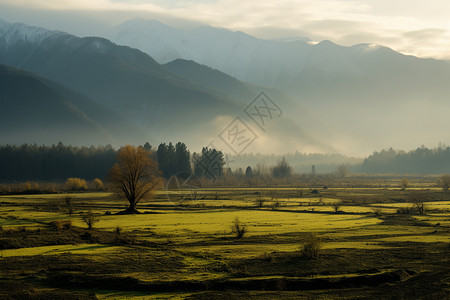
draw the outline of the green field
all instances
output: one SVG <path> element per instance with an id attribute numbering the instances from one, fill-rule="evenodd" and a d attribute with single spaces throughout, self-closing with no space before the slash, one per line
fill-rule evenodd
<path id="1" fill-rule="evenodd" d="M 110 193 L 91 193 L 0 196 L 1 286 L 0 298 L 11 297 L 45 299 L 50 295 L 55 297 L 105 299 L 129 298 L 144 299 L 186 298 L 199 299 L 224 298 L 238 299 L 309 298 L 420 298 L 443 299 L 450 296 L 450 194 L 436 189 L 419 190 L 424 196 L 425 214 L 420 214 L 413 209 L 407 213 L 397 213 L 398 209 L 412 207 L 411 196 L 415 191 L 379 188 L 354 189 L 350 188 L 322 189 L 315 193 L 310 189 L 284 188 L 203 188 L 194 197 L 191 190 L 159 191 L 153 199 L 140 203 L 138 208 L 142 214 L 132 215 L 116 215 L 126 207 L 125 201 Z M 317 258 L 309 259 L 302 254 L 303 245 L 310 239 L 311 233 L 315 233 L 322 247 Z M 95 213 L 98 221 L 90 231 L 80 217 L 88 211 Z M 246 227 L 246 233 L 239 240 L 231 230 L 235 217 Z M 71 222 L 70 228 L 59 228 L 51 223 L 58 220 L 64 223 Z M 70 195 L 72 214 L 69 213 L 64 199 Z M 341 203 L 336 211 L 335 203 Z"/>

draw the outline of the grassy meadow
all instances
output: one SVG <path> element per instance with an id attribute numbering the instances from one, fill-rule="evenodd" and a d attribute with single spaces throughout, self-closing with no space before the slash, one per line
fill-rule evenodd
<path id="1" fill-rule="evenodd" d="M 399 299 L 421 298 L 444 299 L 450 297 L 450 193 L 424 184 L 417 189 L 381 188 L 329 188 L 325 189 L 295 188 L 214 188 L 163 190 L 157 192 L 152 199 L 138 204 L 139 215 L 118 215 L 126 206 L 126 201 L 109 192 L 93 193 L 14 195 L 0 197 L 0 216 L 1 298 L 47 299 L 52 297 L 74 299 L 208 299 L 221 298 L 240 299 L 309 298 L 330 299 L 394 298 Z M 412 201 L 418 192 L 425 209 L 420 215 Z M 82 218 L 89 211 L 96 222 L 90 231 Z M 244 232 L 242 239 L 231 229 L 237 217 Z M 317 246 L 317 254 L 309 257 L 304 247 L 312 243 Z"/>

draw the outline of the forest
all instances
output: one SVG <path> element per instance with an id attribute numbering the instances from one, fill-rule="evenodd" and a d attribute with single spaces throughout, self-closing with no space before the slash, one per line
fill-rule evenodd
<path id="1" fill-rule="evenodd" d="M 356 174 L 413 174 L 422 175 L 450 173 L 450 147 L 442 146 L 430 149 L 423 146 L 409 152 L 390 149 L 376 152 L 364 159 L 350 158 L 336 154 L 306 154 L 294 153 L 283 156 L 279 155 L 265 155 L 249 153 L 238 156 L 229 156 L 215 149 L 203 147 L 201 152 L 191 154 L 185 143 L 162 143 L 157 147 L 152 147 L 147 141 L 142 147 L 151 153 L 151 157 L 158 162 L 159 168 L 164 178 L 169 178 L 173 175 L 187 175 L 194 174 L 199 177 L 220 177 L 225 174 L 244 174 L 248 166 L 262 174 L 272 174 L 275 166 L 284 160 L 291 167 L 293 172 L 304 174 L 332 174 L 341 166 L 345 166 L 349 172 Z M 65 145 L 60 142 L 56 145 L 49 146 L 32 144 L 14 145 L 6 145 L 0 146 L 0 180 L 4 182 L 12 182 L 28 180 L 49 181 L 63 181 L 70 177 L 77 177 L 89 180 L 96 178 L 106 179 L 109 171 L 116 161 L 117 151 L 111 145 L 84 147 Z"/>

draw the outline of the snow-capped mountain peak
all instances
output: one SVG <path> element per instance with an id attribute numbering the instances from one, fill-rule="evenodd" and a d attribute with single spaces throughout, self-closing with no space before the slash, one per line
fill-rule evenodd
<path id="1" fill-rule="evenodd" d="M 64 34 L 63 32 L 57 31 L 53 31 L 37 27 L 27 25 L 20 23 L 10 23 L 0 19 L 0 39 L 1 43 L 7 47 L 22 42 L 36 44 L 40 43 L 47 38 L 51 36 Z"/>

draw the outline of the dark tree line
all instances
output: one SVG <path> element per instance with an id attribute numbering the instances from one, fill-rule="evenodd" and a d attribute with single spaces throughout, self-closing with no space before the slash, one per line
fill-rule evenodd
<path id="1" fill-rule="evenodd" d="M 66 146 L 61 143 L 50 146 L 42 146 L 25 144 L 20 146 L 8 145 L 0 146 L 0 180 L 4 182 L 32 180 L 64 180 L 70 177 L 77 177 L 90 180 L 96 178 L 105 178 L 109 170 L 114 164 L 116 160 L 116 152 L 110 145 L 106 146 L 90 147 L 80 147 Z"/>
<path id="2" fill-rule="evenodd" d="M 450 147 L 439 146 L 438 148 L 430 149 L 423 146 L 409 152 L 401 151 L 397 151 L 393 149 L 383 150 L 379 152 L 375 152 L 367 158 L 364 161 L 361 167 L 361 171 L 367 173 L 378 173 L 419 174 L 435 174 L 450 173 Z"/>
<path id="3" fill-rule="evenodd" d="M 201 153 L 193 153 L 192 157 L 187 147 L 184 143 L 178 142 L 175 146 L 171 143 L 167 144 L 163 143 L 159 145 L 156 154 L 159 168 L 165 178 L 169 178 L 174 175 L 181 177 L 187 177 L 193 174 L 198 177 L 217 178 L 223 176 L 223 167 L 225 164 L 224 156 L 222 152 L 212 148 L 203 147 Z"/>
<path id="4" fill-rule="evenodd" d="M 57 145 L 47 146 L 42 146 L 26 144 L 20 146 L 12 145 L 0 146 L 0 181 L 7 182 L 35 180 L 44 181 L 61 181 L 71 177 L 76 177 L 91 180 L 95 178 L 106 179 L 109 171 L 116 162 L 118 152 L 110 146 L 85 147 L 66 146 L 59 142 Z M 165 178 L 176 175 L 188 176 L 194 172 L 197 176 L 212 177 L 220 177 L 223 173 L 222 168 L 225 163 L 223 153 L 214 149 L 203 148 L 201 153 L 192 156 L 184 143 L 179 142 L 174 144 L 161 143 L 156 150 L 148 143 L 144 144 L 141 148 L 151 153 L 150 157 L 157 161 L 160 170 Z"/>
<path id="5" fill-rule="evenodd" d="M 203 147 L 202 152 L 198 154 L 194 152 L 193 158 L 194 174 L 199 177 L 205 177 L 215 179 L 219 177 L 223 176 L 223 168 L 225 164 L 224 154 L 220 151 L 213 148 Z"/>
<path id="6" fill-rule="evenodd" d="M 166 179 L 173 175 L 181 174 L 189 176 L 192 172 L 191 169 L 190 157 L 190 153 L 187 147 L 184 143 L 178 142 L 174 147 L 172 143 L 167 144 L 163 143 L 160 144 L 156 152 L 159 168 Z"/>

